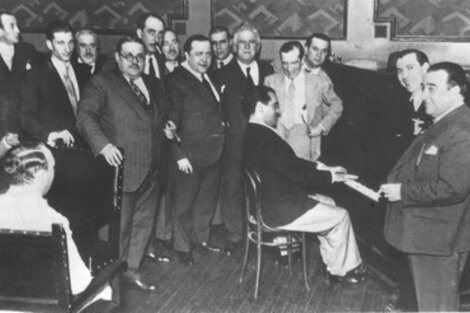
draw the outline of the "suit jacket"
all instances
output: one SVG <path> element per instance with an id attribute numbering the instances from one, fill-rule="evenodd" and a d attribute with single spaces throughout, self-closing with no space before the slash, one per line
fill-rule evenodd
<path id="1" fill-rule="evenodd" d="M 198 79 L 184 67 L 180 66 L 167 76 L 165 81 L 170 104 L 170 119 L 176 123 L 181 142 L 172 146 L 173 158 L 176 161 L 187 157 L 193 166 L 208 166 L 216 163 L 220 158 L 222 151 L 224 140 L 224 130 L 221 117 L 220 105 Z"/>
<path id="2" fill-rule="evenodd" d="M 244 137 L 243 146 L 243 161 L 244 165 L 259 172 L 262 183 L 262 213 L 264 221 L 271 226 L 278 226 L 287 224 L 293 221 L 310 209 L 314 207 L 318 202 L 308 197 L 308 193 L 319 187 L 331 184 L 332 178 L 329 171 L 320 171 L 316 169 L 316 164 L 297 157 L 291 147 L 273 130 L 263 125 L 248 123 Z"/>
<path id="3" fill-rule="evenodd" d="M 132 90 L 128 82 L 117 68 L 106 72 L 102 72 L 92 77 L 84 90 L 79 106 L 77 121 L 77 126 L 80 132 L 94 153 L 98 154 L 108 143 L 124 149 L 125 158 L 124 171 L 124 191 L 133 192 L 140 186 L 146 176 L 151 170 L 156 169 L 159 176 L 159 182 L 163 184 L 167 166 L 166 158 L 167 152 L 167 143 L 162 129 L 167 120 L 167 113 L 168 109 L 163 85 L 160 80 L 143 74 L 143 79 L 151 98 L 150 104 L 151 109 L 145 110 Z"/>
<path id="4" fill-rule="evenodd" d="M 76 127 L 76 118 L 65 87 L 59 74 L 49 58 L 48 60 L 28 71 L 25 79 L 21 85 L 21 114 L 20 119 L 22 128 L 31 139 L 40 140 L 46 142 L 49 134 L 54 131 L 68 130 L 75 139 L 75 143 L 82 146 L 83 142 Z M 73 67 L 80 91 L 82 89 L 87 76 L 87 66 L 79 64 Z"/>
<path id="5" fill-rule="evenodd" d="M 395 164 L 403 153 L 409 146 L 416 136 L 414 134 L 414 124 L 412 120 L 416 118 L 424 121 L 427 127 L 432 124 L 432 118 L 425 113 L 425 106 L 423 102 L 417 111 L 415 111 L 413 105 L 410 101 L 410 94 L 401 86 L 396 86 L 393 99 L 390 99 L 389 105 L 384 106 L 387 112 L 383 112 L 384 121 L 381 124 L 382 138 L 385 145 L 384 153 L 387 166 L 387 170 L 390 170 Z"/>
<path id="6" fill-rule="evenodd" d="M 470 108 L 463 105 L 445 116 L 423 134 L 417 137 L 405 152 L 390 173 L 388 179 L 389 183 L 402 183 L 401 192 L 401 201 L 389 203 L 387 210 L 385 224 L 385 237 L 388 242 L 398 249 L 405 252 L 434 255 L 448 255 L 455 251 L 463 251 L 470 250 L 470 215 L 469 211 L 470 201 Z"/>
<path id="7" fill-rule="evenodd" d="M 19 115 L 20 111 L 19 100 L 19 90 L 21 81 L 25 78 L 27 71 L 36 66 L 41 58 L 41 56 L 31 44 L 21 42 L 14 45 L 15 51 L 13 58 L 11 71 L 8 67 L 2 57 L 0 57 L 0 94 L 4 99 L 9 98 L 3 104 L 0 114 L 0 121 L 10 132 L 19 133 L 20 129 L 20 124 Z"/>
<path id="8" fill-rule="evenodd" d="M 342 100 L 336 94 L 333 89 L 333 84 L 325 72 L 321 71 L 319 75 L 305 72 L 305 95 L 307 114 L 306 123 L 312 127 L 315 127 L 320 124 L 324 130 L 324 135 L 328 134 L 342 114 L 343 109 Z M 289 103 L 287 91 L 285 85 L 286 76 L 282 73 L 276 73 L 265 78 L 265 85 L 274 89 L 278 97 L 280 106 L 281 114 L 287 110 L 294 109 L 288 107 Z M 302 137 L 298 140 L 305 141 L 309 147 L 311 160 L 316 160 L 320 155 L 320 142 L 321 136 L 309 138 L 306 133 L 305 126 L 301 125 L 301 131 Z M 278 124 L 278 130 L 281 136 L 286 139 L 286 129 L 280 120 Z"/>
<path id="9" fill-rule="evenodd" d="M 221 101 L 223 117 L 227 127 L 227 137 L 223 155 L 240 161 L 242 157 L 242 148 L 243 136 L 247 123 L 247 119 L 243 114 L 241 108 L 241 99 L 247 88 L 247 82 L 246 77 L 239 65 L 235 56 L 231 62 L 214 73 L 216 82 L 221 90 Z M 273 69 L 269 63 L 258 61 L 259 73 L 259 81 L 257 85 L 263 84 L 265 77 L 273 73 Z"/>

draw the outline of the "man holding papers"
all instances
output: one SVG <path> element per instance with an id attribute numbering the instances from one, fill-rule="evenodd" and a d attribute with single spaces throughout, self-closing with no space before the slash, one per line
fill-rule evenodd
<path id="1" fill-rule="evenodd" d="M 470 205 L 470 109 L 464 104 L 464 96 L 467 87 L 465 73 L 459 65 L 448 62 L 431 65 L 425 77 L 423 94 L 426 112 L 434 118 L 434 124 L 425 132 L 414 140 L 410 147 L 404 153 L 390 173 L 388 179 L 389 183 L 381 186 L 380 190 L 389 201 L 385 223 L 385 238 L 392 245 L 401 251 L 407 253 L 412 273 L 420 311 L 459 311 L 458 288 L 461 274 L 470 246 L 470 213 L 468 209 Z"/>
<path id="2" fill-rule="evenodd" d="M 364 280 L 367 272 L 365 267 L 362 263 L 348 212 L 343 208 L 331 205 L 331 201 L 320 202 L 309 197 L 308 190 L 336 182 L 342 182 L 357 178 L 353 175 L 347 174 L 343 168 L 339 167 L 318 166 L 319 164 L 302 159 L 296 156 L 294 151 L 280 136 L 275 130 L 279 115 L 279 104 L 274 90 L 265 86 L 258 86 L 247 89 L 242 101 L 242 109 L 245 116 L 249 117 L 249 121 L 244 138 L 243 147 L 243 162 L 245 166 L 255 169 L 260 175 L 262 183 L 262 210 L 263 218 L 267 225 L 295 231 L 317 233 L 320 243 L 320 252 L 330 280 L 351 284 L 357 284 Z"/>

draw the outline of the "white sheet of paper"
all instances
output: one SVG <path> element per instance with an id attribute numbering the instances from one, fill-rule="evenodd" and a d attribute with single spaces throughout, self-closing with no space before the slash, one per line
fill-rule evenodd
<path id="1" fill-rule="evenodd" d="M 350 180 L 352 181 L 345 181 L 344 184 L 364 195 L 369 198 L 377 202 L 379 201 L 380 195 L 379 193 L 375 191 L 356 181 Z"/>

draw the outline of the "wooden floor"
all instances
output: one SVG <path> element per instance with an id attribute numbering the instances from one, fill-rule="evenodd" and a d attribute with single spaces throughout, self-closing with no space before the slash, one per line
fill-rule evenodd
<path id="1" fill-rule="evenodd" d="M 238 312 L 242 313 L 247 312 L 381 312 L 390 294 L 377 277 L 372 273 L 367 281 L 355 287 L 329 283 L 322 274 L 322 265 L 317 244 L 313 238 L 309 238 L 308 259 L 308 277 L 311 291 L 306 291 L 303 280 L 301 262 L 296 262 L 291 275 L 288 269 L 278 266 L 267 256 L 265 260 L 258 300 L 253 299 L 255 272 L 255 255 L 253 249 L 243 284 L 239 282 L 243 253 L 241 246 L 232 257 L 204 251 L 195 251 L 196 264 L 190 267 L 180 265 L 175 254 L 173 263 L 168 264 L 144 263 L 143 270 L 147 279 L 158 284 L 158 293 L 146 294 L 123 286 L 123 302 L 121 312 L 137 313 L 142 312 Z"/>

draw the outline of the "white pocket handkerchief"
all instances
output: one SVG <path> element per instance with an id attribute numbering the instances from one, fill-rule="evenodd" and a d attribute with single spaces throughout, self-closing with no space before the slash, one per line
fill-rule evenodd
<path id="1" fill-rule="evenodd" d="M 437 147 L 434 145 L 430 146 L 424 153 L 424 154 L 429 155 L 437 155 L 438 151 L 438 147 Z"/>

